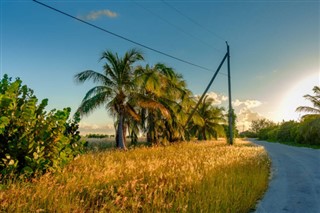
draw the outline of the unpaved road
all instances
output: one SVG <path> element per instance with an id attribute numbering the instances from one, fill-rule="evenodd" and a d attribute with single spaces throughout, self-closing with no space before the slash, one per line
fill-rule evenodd
<path id="1" fill-rule="evenodd" d="M 261 141 L 251 140 L 249 141 L 265 147 L 272 161 L 272 178 L 267 191 L 264 197 L 259 203 L 255 212 L 260 213 L 320 213 L 320 150 L 306 148 L 294 147 L 276 143 L 270 143 Z"/>

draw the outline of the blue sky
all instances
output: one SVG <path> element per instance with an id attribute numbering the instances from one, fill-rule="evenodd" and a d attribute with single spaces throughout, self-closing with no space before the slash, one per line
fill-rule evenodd
<path id="1" fill-rule="evenodd" d="M 312 86 L 320 84 L 320 32 L 320 1 L 208 1 L 164 1 L 159 0 L 147 1 L 40 1 L 118 34 L 151 47 L 196 64 L 215 70 L 226 52 L 225 39 L 229 43 L 231 51 L 232 95 L 234 106 L 238 115 L 239 130 L 247 128 L 251 120 L 264 117 L 276 121 L 298 119 L 300 115 L 293 110 L 301 104 L 306 105 L 301 95 L 311 93 Z M 1 76 L 5 73 L 13 77 L 20 77 L 35 93 L 39 99 L 49 98 L 48 109 L 70 107 L 75 111 L 87 90 L 94 86 L 89 83 L 79 85 L 74 82 L 73 77 L 76 73 L 89 69 L 101 71 L 103 63 L 98 60 L 103 51 L 110 50 L 122 54 L 129 49 L 137 46 L 88 26 L 51 10 L 31 1 L 1 0 L 1 46 L 0 69 Z M 147 63 L 152 64 L 162 61 L 183 75 L 194 94 L 201 94 L 212 76 L 213 72 L 202 70 L 142 48 Z M 112 120 L 103 108 L 82 120 L 82 130 L 96 132 L 107 131 L 112 134 Z M 227 77 L 219 74 L 210 90 L 210 94 L 222 105 L 227 104 Z M 220 71 L 226 73 L 226 65 Z M 183 15 L 179 14 L 173 7 L 180 11 Z"/>

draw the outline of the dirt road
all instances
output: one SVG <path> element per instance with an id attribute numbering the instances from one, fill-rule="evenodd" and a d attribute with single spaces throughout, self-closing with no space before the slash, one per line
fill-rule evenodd
<path id="1" fill-rule="evenodd" d="M 272 161 L 272 178 L 267 191 L 264 197 L 257 207 L 256 212 L 259 213 L 280 213 L 284 212 L 289 213 L 320 213 L 320 149 L 316 150 L 307 148 L 294 147 L 276 143 L 270 143 L 261 141 L 251 140 L 253 142 L 266 148 Z"/>

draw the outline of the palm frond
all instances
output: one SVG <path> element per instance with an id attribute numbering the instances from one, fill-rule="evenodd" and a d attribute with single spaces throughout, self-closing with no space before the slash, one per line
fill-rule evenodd
<path id="1" fill-rule="evenodd" d="M 124 63 L 125 64 L 129 66 L 134 63 L 141 60 L 144 60 L 144 58 L 141 50 L 139 50 L 134 48 L 130 50 L 126 52 L 126 53 L 123 59 Z"/>
<path id="2" fill-rule="evenodd" d="M 156 110 L 156 109 L 160 111 L 163 116 L 167 119 L 170 119 L 171 117 L 169 110 L 163 105 L 161 103 L 151 100 L 139 100 L 138 103 L 142 108 L 144 108 Z"/>
<path id="3" fill-rule="evenodd" d="M 83 116 L 83 115 L 87 115 L 89 114 L 96 109 L 102 105 L 106 102 L 108 97 L 108 93 L 106 92 L 101 92 L 90 98 L 82 101 L 82 102 L 77 110 L 78 113 Z"/>
<path id="4" fill-rule="evenodd" d="M 112 93 L 112 88 L 104 86 L 98 86 L 94 87 L 88 91 L 83 99 L 83 100 L 87 100 L 96 95 L 100 93 L 104 93 L 108 96 L 110 96 Z"/>
<path id="5" fill-rule="evenodd" d="M 91 70 L 88 70 L 81 72 L 75 75 L 74 78 L 77 83 L 82 83 L 88 80 L 92 79 L 94 83 L 98 83 L 106 85 L 112 84 L 112 83 L 108 77 L 98 72 Z"/>
<path id="6" fill-rule="evenodd" d="M 125 108 L 126 111 L 134 120 L 139 121 L 141 120 L 140 116 L 130 104 L 127 104 Z"/>
<path id="7" fill-rule="evenodd" d="M 320 114 L 320 109 L 312 108 L 314 107 L 305 106 L 301 106 L 297 108 L 296 111 L 301 112 L 313 113 Z"/>

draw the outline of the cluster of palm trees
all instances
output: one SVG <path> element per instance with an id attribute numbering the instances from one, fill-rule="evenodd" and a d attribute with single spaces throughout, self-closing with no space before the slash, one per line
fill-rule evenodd
<path id="1" fill-rule="evenodd" d="M 100 60 L 106 60 L 102 73 L 91 70 L 86 70 L 75 75 L 76 82 L 82 83 L 88 80 L 92 80 L 96 85 L 87 92 L 82 102 L 77 111 L 83 116 L 88 114 L 99 107 L 104 106 L 115 119 L 116 139 L 116 143 L 119 148 L 126 149 L 126 136 L 129 135 L 132 143 L 136 143 L 140 132 L 145 134 L 149 143 L 156 144 L 180 141 L 196 137 L 201 140 L 206 140 L 220 136 L 224 134 L 222 125 L 225 121 L 224 109 L 212 105 L 214 99 L 205 98 L 188 124 L 186 123 L 189 115 L 196 104 L 197 99 L 187 87 L 182 75 L 178 74 L 171 68 L 163 64 L 158 63 L 153 66 L 148 65 L 142 66 L 136 63 L 141 62 L 145 59 L 138 49 L 131 49 L 125 53 L 123 57 L 119 57 L 117 53 L 106 51 L 102 54 Z"/>

